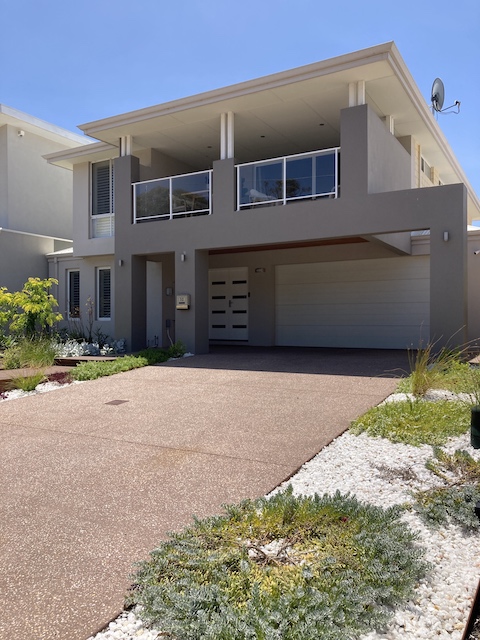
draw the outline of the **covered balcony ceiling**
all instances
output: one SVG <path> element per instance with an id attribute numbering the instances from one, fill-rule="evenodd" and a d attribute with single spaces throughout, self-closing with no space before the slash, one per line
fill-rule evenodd
<path id="1" fill-rule="evenodd" d="M 235 115 L 235 158 L 243 162 L 337 146 L 340 142 L 340 110 L 349 106 L 349 84 L 365 80 L 366 101 L 380 117 L 393 116 L 396 136 L 413 135 L 419 141 L 430 164 L 437 166 L 447 181 L 456 181 L 451 160 L 445 152 L 449 148 L 427 104 L 392 42 L 350 54 L 235 85 L 86 124 L 80 127 L 87 135 L 115 145 L 122 135 L 132 135 L 134 151 L 154 148 L 197 169 L 207 168 L 220 155 L 220 115 L 231 110 Z"/>

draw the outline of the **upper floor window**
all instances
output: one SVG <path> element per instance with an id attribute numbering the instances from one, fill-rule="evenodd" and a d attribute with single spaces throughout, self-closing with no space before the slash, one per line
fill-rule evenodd
<path id="1" fill-rule="evenodd" d="M 69 318 L 80 318 L 80 270 L 68 270 L 68 292 L 67 296 L 68 300 L 68 314 Z"/>
<path id="2" fill-rule="evenodd" d="M 431 172 L 431 167 L 423 157 L 421 159 L 421 169 L 423 173 L 427 176 L 429 180 L 431 180 L 431 176 L 432 170 Z"/>
<path id="3" fill-rule="evenodd" d="M 108 160 L 92 164 L 92 204 L 91 208 L 92 218 L 92 228 L 91 233 L 92 237 L 108 237 L 114 235 L 114 169 L 112 160 Z"/>

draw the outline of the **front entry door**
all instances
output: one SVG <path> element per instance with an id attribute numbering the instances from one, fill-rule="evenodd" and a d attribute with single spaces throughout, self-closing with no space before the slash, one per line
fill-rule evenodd
<path id="1" fill-rule="evenodd" d="M 239 340 L 244 341 L 248 340 L 248 267 L 243 267 L 224 269 L 213 269 L 209 271 L 209 338 L 213 340 Z"/>

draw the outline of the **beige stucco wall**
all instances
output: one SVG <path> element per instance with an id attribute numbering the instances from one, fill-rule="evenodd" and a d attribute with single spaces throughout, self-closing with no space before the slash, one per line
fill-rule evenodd
<path id="1" fill-rule="evenodd" d="M 47 163 L 42 155 L 65 149 L 65 146 L 25 130 L 23 136 L 18 135 L 19 128 L 5 124 L 0 130 L 0 223 L 0 227 L 63 238 L 72 238 L 72 172 Z"/>
<path id="2" fill-rule="evenodd" d="M 48 267 L 45 255 L 57 249 L 54 239 L 46 237 L 0 229 L 0 287 L 5 287 L 10 291 L 16 291 L 20 290 L 29 277 L 37 277 L 43 279 L 48 277 Z"/>

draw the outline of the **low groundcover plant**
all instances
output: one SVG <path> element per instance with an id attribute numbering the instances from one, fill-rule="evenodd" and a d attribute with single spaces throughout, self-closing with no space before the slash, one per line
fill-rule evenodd
<path id="1" fill-rule="evenodd" d="M 435 446 L 433 458 L 427 461 L 426 467 L 443 481 L 443 486 L 437 486 L 431 489 L 414 492 L 414 508 L 428 525 L 438 526 L 453 522 L 461 527 L 467 535 L 480 531 L 480 523 L 473 506 L 480 501 L 480 461 L 476 461 L 468 452 L 459 450 L 449 454 Z"/>
<path id="2" fill-rule="evenodd" d="M 411 597 L 416 583 L 428 570 L 421 550 L 415 543 L 415 536 L 399 518 L 400 508 L 385 509 L 361 503 L 351 496 L 337 493 L 333 496 L 295 497 L 290 487 L 285 491 L 269 497 L 225 507 L 226 515 L 195 521 L 192 526 L 174 535 L 151 553 L 151 560 L 141 563 L 126 604 L 140 604 L 143 618 L 174 640 L 297 640 L 309 638 L 324 640 L 352 639 L 369 630 L 381 628 L 392 614 L 393 607 Z"/>
<path id="3" fill-rule="evenodd" d="M 442 445 L 446 443 L 449 437 L 462 435 L 468 430 L 470 422 L 470 408 L 466 403 L 449 401 L 428 402 L 421 400 L 408 400 L 396 402 L 389 402 L 373 407 L 352 423 L 350 432 L 357 435 L 364 432 L 370 436 L 386 438 L 393 442 L 399 442 L 419 446 L 423 444 Z"/>

